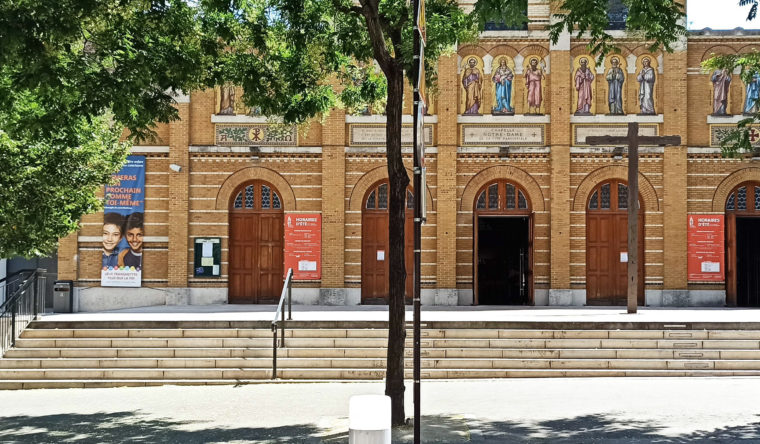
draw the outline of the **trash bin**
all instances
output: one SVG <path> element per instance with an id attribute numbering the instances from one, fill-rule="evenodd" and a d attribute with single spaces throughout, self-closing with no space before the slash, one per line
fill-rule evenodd
<path id="1" fill-rule="evenodd" d="M 58 280 L 54 282 L 53 305 L 53 311 L 56 313 L 72 313 L 73 289 L 73 280 Z"/>
<path id="2" fill-rule="evenodd" d="M 349 444 L 391 444 L 391 402 L 390 397 L 382 395 L 357 395 L 351 397 L 349 401 Z"/>

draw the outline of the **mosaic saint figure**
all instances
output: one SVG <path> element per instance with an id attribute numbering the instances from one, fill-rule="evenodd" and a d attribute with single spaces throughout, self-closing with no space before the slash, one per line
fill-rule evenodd
<path id="1" fill-rule="evenodd" d="M 619 66 L 619 60 L 616 56 L 611 59 L 611 67 L 605 76 L 608 83 L 608 95 L 609 113 L 612 115 L 621 115 L 625 114 L 623 110 L 622 99 L 623 84 L 625 80 L 625 76 L 623 71 Z"/>
<path id="2" fill-rule="evenodd" d="M 592 82 L 594 78 L 594 75 L 588 67 L 588 61 L 585 57 L 580 60 L 580 67 L 576 70 L 575 79 L 575 87 L 578 93 L 577 108 L 575 114 L 578 115 L 589 115 L 592 101 Z"/>
<path id="3" fill-rule="evenodd" d="M 760 73 L 756 72 L 752 74 L 752 80 L 747 84 L 746 89 L 746 97 L 744 107 L 744 114 L 755 114 L 758 110 L 758 100 L 760 97 Z"/>
<path id="4" fill-rule="evenodd" d="M 468 68 L 463 72 L 462 83 L 466 94 L 464 114 L 479 114 L 479 110 L 482 97 L 482 77 L 477 65 L 477 60 L 471 57 L 468 61 Z"/>
<path id="5" fill-rule="evenodd" d="M 650 115 L 655 114 L 654 101 L 653 97 L 654 95 L 655 71 L 651 66 L 651 62 L 650 58 L 646 57 L 642 61 L 642 68 L 637 76 L 637 80 L 640 84 L 639 95 L 640 114 L 645 115 Z"/>
<path id="6" fill-rule="evenodd" d="M 538 58 L 531 58 L 528 69 L 525 74 L 525 79 L 527 92 L 528 106 L 528 114 L 540 114 L 540 109 L 542 101 L 542 81 L 545 77 L 544 71 L 543 67 L 538 67 Z"/>
<path id="7" fill-rule="evenodd" d="M 713 115 L 724 116 L 728 114 L 726 110 L 727 106 L 728 96 L 731 79 L 731 75 L 727 69 L 716 69 L 711 76 L 711 81 L 714 87 L 713 94 Z"/>
<path id="8" fill-rule="evenodd" d="M 499 66 L 494 73 L 492 80 L 495 86 L 495 96 L 496 100 L 495 105 L 492 110 L 492 114 L 513 114 L 514 110 L 511 106 L 512 86 L 512 82 L 514 78 L 514 74 L 511 69 L 507 66 L 507 62 L 505 58 L 501 58 Z"/>
<path id="9" fill-rule="evenodd" d="M 228 85 L 220 87 L 220 109 L 218 114 L 223 115 L 235 115 L 234 107 L 235 109 L 235 94 L 236 94 L 234 85 Z"/>

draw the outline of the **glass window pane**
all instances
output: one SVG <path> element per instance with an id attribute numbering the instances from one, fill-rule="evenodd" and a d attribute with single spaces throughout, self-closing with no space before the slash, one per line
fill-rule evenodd
<path id="1" fill-rule="evenodd" d="M 262 199 L 261 208 L 264 209 L 269 209 L 270 207 L 270 189 L 267 185 L 262 185 L 262 196 L 261 201 Z"/>
<path id="2" fill-rule="evenodd" d="M 627 209 L 628 199 L 628 189 L 627 185 L 618 183 L 618 209 Z"/>
<path id="3" fill-rule="evenodd" d="M 277 193 L 273 191 L 272 194 L 272 208 L 275 209 L 281 209 L 281 204 L 280 199 Z"/>
<path id="4" fill-rule="evenodd" d="M 737 190 L 737 198 L 736 200 L 737 210 L 742 211 L 746 210 L 747 208 L 746 195 L 746 187 L 742 187 Z"/>
<path id="5" fill-rule="evenodd" d="M 523 195 L 522 191 L 518 191 L 518 208 L 521 209 L 527 209 L 527 201 L 524 195 Z"/>
<path id="6" fill-rule="evenodd" d="M 486 208 L 485 199 L 486 192 L 484 190 L 479 196 L 477 200 L 476 208 L 479 209 L 484 209 Z"/>
<path id="7" fill-rule="evenodd" d="M 408 190 L 407 193 L 407 209 L 414 209 L 414 196 L 412 192 Z"/>
<path id="8" fill-rule="evenodd" d="M 250 185 L 245 188 L 245 208 L 248 209 L 252 209 L 254 206 L 254 185 Z"/>
<path id="9" fill-rule="evenodd" d="M 735 210 L 735 194 L 733 193 L 732 192 L 728 199 L 726 205 L 726 210 Z"/>
<path id="10" fill-rule="evenodd" d="M 756 211 L 760 210 L 760 187 L 756 186 L 754 188 L 754 208 Z"/>
<path id="11" fill-rule="evenodd" d="M 488 187 L 488 209 L 498 209 L 498 184 L 493 184 Z"/>
<path id="12" fill-rule="evenodd" d="M 239 192 L 234 202 L 234 207 L 235 209 L 239 209 L 243 207 L 243 196 L 242 192 L 243 191 Z"/>
<path id="13" fill-rule="evenodd" d="M 388 184 L 384 184 L 379 187 L 378 192 L 378 209 L 388 209 Z"/>
<path id="14" fill-rule="evenodd" d="M 367 203 L 366 208 L 371 209 L 375 209 L 376 205 L 376 191 L 373 190 L 369 196 L 367 200 Z"/>
<path id="15" fill-rule="evenodd" d="M 604 209 L 610 209 L 611 198 L 610 194 L 611 190 L 610 184 L 608 183 L 601 186 L 601 208 Z"/>
<path id="16" fill-rule="evenodd" d="M 506 184 L 506 205 L 507 209 L 514 209 L 515 207 L 515 189 L 514 185 L 510 184 Z"/>
<path id="17" fill-rule="evenodd" d="M 626 20 L 628 13 L 628 9 L 622 0 L 608 0 L 608 15 L 609 25 L 607 29 L 612 30 L 624 30 L 626 27 Z"/>
<path id="18" fill-rule="evenodd" d="M 591 200 L 590 198 L 589 208 L 592 209 L 598 209 L 598 191 L 595 191 L 592 195 Z"/>

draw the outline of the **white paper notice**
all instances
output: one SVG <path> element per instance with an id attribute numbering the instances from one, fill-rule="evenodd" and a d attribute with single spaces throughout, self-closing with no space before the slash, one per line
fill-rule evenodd
<path id="1" fill-rule="evenodd" d="M 218 265 L 213 265 L 212 268 L 212 275 L 218 276 L 220 273 L 220 266 Z"/>
<path id="2" fill-rule="evenodd" d="M 720 273 L 720 263 L 718 262 L 702 262 L 701 265 L 701 272 L 712 273 Z"/>
<path id="3" fill-rule="evenodd" d="M 211 242 L 203 242 L 202 245 L 202 252 L 201 256 L 204 257 L 212 257 L 213 255 L 213 243 Z"/>
<path id="4" fill-rule="evenodd" d="M 201 260 L 201 266 L 213 266 L 213 258 L 211 257 L 202 257 Z"/>
<path id="5" fill-rule="evenodd" d="M 383 261 L 385 257 L 385 253 L 384 250 L 377 250 L 377 260 L 379 261 Z"/>
<path id="6" fill-rule="evenodd" d="M 298 262 L 298 267 L 299 271 L 316 271 L 317 269 L 317 263 L 318 262 L 314 261 L 303 260 Z"/>
<path id="7" fill-rule="evenodd" d="M 627 263 L 628 261 L 628 256 L 627 252 L 621 252 L 620 255 L 620 262 L 623 263 Z"/>

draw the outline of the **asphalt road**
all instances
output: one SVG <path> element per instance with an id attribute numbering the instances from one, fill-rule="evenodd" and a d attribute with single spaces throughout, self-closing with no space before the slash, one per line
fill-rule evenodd
<path id="1" fill-rule="evenodd" d="M 438 443 L 487 442 L 491 443 L 530 442 L 572 443 L 605 442 L 631 443 L 640 442 L 674 443 L 689 442 L 760 442 L 760 378 L 580 378 L 576 379 L 529 379 L 423 382 L 423 442 Z M 383 392 L 383 383 L 279 383 L 239 386 L 177 387 L 0 391 L 0 443 L 164 443 L 348 443 L 348 401 L 351 395 Z M 411 426 L 394 429 L 394 443 L 411 442 Z M 412 414 L 411 389 L 407 387 L 407 416 Z"/>

